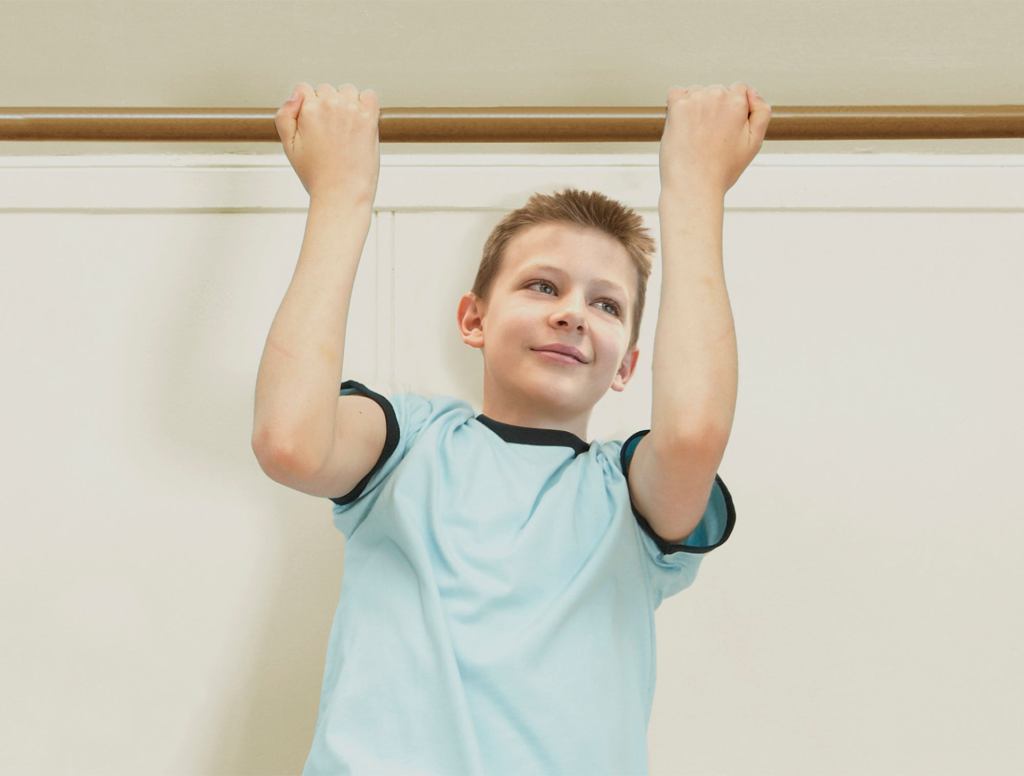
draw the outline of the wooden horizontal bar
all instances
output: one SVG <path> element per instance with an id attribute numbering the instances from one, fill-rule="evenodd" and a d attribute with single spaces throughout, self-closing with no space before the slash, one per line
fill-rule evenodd
<path id="1" fill-rule="evenodd" d="M 422 142 L 455 143 L 661 141 L 666 107 L 540 107 L 382 107 L 379 125 L 380 142 Z M 276 109 L 202 108 L 0 107 L 0 141 L 231 141 L 280 142 L 274 122 Z M 766 140 L 924 139 L 929 138 L 1024 138 L 1024 105 L 914 105 L 840 106 L 774 106 Z"/>

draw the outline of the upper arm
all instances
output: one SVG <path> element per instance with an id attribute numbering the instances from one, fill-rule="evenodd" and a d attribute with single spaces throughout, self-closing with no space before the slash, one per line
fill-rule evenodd
<path id="1" fill-rule="evenodd" d="M 332 447 L 325 461 L 315 470 L 302 470 L 298 467 L 284 466 L 275 469 L 270 475 L 274 480 L 294 489 L 312 495 L 332 498 L 349 494 L 377 463 L 384 449 L 387 428 L 384 410 L 376 401 L 366 395 L 350 394 L 338 396 L 335 426 Z"/>
<path id="2" fill-rule="evenodd" d="M 707 508 L 718 468 L 724 455 L 725 446 L 701 438 L 686 442 L 663 443 L 652 430 L 638 442 L 628 466 L 627 479 L 630 497 L 636 509 L 647 521 L 658 536 L 667 541 L 676 544 L 683 543 L 698 525 Z"/>

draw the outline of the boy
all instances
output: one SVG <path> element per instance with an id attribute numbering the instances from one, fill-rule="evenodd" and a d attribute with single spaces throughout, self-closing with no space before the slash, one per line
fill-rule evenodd
<path id="1" fill-rule="evenodd" d="M 693 582 L 703 554 L 727 541 L 736 519 L 732 498 L 717 472 L 732 425 L 737 381 L 735 338 L 721 264 L 723 196 L 757 153 L 770 119 L 768 105 L 742 84 L 670 90 L 660 158 L 664 280 L 654 348 L 652 424 L 623 441 L 586 442 L 589 413 L 608 388 L 621 392 L 636 370 L 638 333 L 654 245 L 638 214 L 599 194 L 570 190 L 551 196 L 536 195 L 500 223 L 488 239 L 474 288 L 459 301 L 458 322 L 464 343 L 483 352 L 483 413 L 452 397 L 399 393 L 386 397 L 352 379 L 338 384 L 349 298 L 370 219 L 379 165 L 379 107 L 372 91 L 301 84 L 275 117 L 286 153 L 310 195 L 309 218 L 298 267 L 268 337 L 257 380 L 253 448 L 264 471 L 279 483 L 332 500 L 335 525 L 347 536 L 343 588 L 330 636 L 315 732 L 303 774 L 559 775 L 646 774 L 646 735 L 655 678 L 654 609 Z"/>

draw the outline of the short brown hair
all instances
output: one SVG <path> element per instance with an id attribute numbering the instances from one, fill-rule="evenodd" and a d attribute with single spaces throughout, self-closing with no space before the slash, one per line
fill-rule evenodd
<path id="1" fill-rule="evenodd" d="M 619 241 L 626 251 L 636 270 L 637 277 L 636 298 L 631 321 L 632 330 L 628 350 L 632 349 L 637 343 L 645 302 L 647 282 L 651 273 L 652 258 L 656 245 L 645 226 L 639 213 L 596 191 L 585 191 L 569 188 L 551 195 L 534 193 L 525 205 L 509 213 L 495 226 L 484 245 L 482 257 L 472 289 L 473 293 L 486 303 L 494 281 L 500 270 L 504 251 L 511 239 L 524 228 L 537 224 L 563 222 L 598 229 Z"/>

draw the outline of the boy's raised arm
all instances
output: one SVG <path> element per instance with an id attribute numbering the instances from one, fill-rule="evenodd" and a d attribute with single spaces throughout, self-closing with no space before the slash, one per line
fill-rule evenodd
<path id="1" fill-rule="evenodd" d="M 737 397 L 738 379 L 738 358 L 735 329 L 725 282 L 722 252 L 723 196 L 712 191 L 691 189 L 682 197 L 663 191 L 659 201 L 659 212 L 662 248 L 662 281 L 652 360 L 653 387 L 651 434 L 666 441 L 727 439 L 731 430 Z"/>
<path id="2" fill-rule="evenodd" d="M 741 83 L 727 89 L 721 85 L 670 90 L 659 162 L 661 181 L 659 212 L 662 241 L 662 286 L 652 361 L 653 383 L 651 435 L 668 443 L 678 440 L 711 444 L 724 450 L 734 419 L 738 385 L 738 360 L 735 330 L 725 281 L 722 251 L 724 196 L 759 150 L 770 119 L 770 105 Z"/>
<path id="3" fill-rule="evenodd" d="M 310 196 L 305 235 L 294 275 L 270 328 L 256 380 L 252 446 L 261 465 L 309 471 L 324 463 L 333 446 L 348 314 L 358 264 L 372 220 L 372 208 L 379 170 L 379 104 L 371 89 L 360 93 L 349 83 L 336 92 L 329 84 L 320 84 L 316 93 L 306 84 L 298 85 L 295 96 L 281 107 L 275 120 L 285 151 Z"/>

